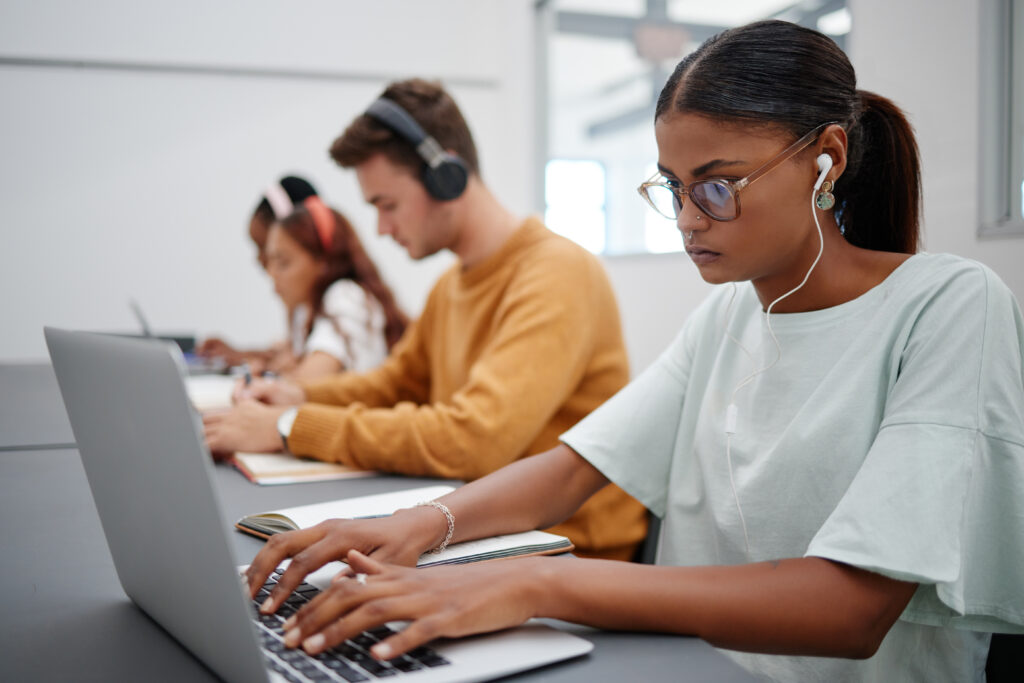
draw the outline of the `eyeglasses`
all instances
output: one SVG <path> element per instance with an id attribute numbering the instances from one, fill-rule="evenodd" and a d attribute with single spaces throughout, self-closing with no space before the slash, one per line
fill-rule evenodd
<path id="1" fill-rule="evenodd" d="M 824 128 L 838 122 L 829 122 L 820 125 L 805 135 L 750 174 L 739 180 L 712 179 L 696 181 L 687 186 L 677 181 L 666 180 L 659 171 L 638 187 L 638 192 L 656 212 L 668 219 L 677 220 L 687 195 L 704 214 L 717 221 L 732 221 L 740 216 L 739 192 L 810 145 Z"/>

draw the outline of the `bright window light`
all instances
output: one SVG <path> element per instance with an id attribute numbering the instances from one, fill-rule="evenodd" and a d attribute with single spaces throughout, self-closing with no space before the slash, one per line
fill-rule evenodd
<path id="1" fill-rule="evenodd" d="M 644 245 L 648 253 L 667 253 L 680 251 L 684 247 L 679 230 L 675 222 L 667 219 L 656 212 L 643 201 L 645 209 L 643 226 L 644 232 Z M 651 177 L 657 169 L 653 164 L 646 169 L 645 178 Z"/>
<path id="2" fill-rule="evenodd" d="M 550 229 L 576 242 L 595 254 L 604 252 L 606 241 L 606 176 L 604 166 L 599 162 L 591 160 L 576 160 L 554 159 L 547 162 L 545 176 L 545 197 L 546 203 L 545 222 Z"/>
<path id="3" fill-rule="evenodd" d="M 817 27 L 819 31 L 828 35 L 835 36 L 848 34 L 851 30 L 852 20 L 849 10 L 845 7 L 822 16 L 817 20 Z"/>

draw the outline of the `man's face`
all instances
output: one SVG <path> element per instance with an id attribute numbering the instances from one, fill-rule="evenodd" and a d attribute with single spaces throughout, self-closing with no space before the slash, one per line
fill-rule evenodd
<path id="1" fill-rule="evenodd" d="M 411 258 L 417 260 L 429 256 L 453 245 L 457 236 L 450 203 L 437 201 L 430 197 L 418 178 L 409 169 L 394 164 L 381 153 L 354 167 L 365 200 L 376 208 L 378 213 L 378 235 L 388 235 L 405 249 Z"/>

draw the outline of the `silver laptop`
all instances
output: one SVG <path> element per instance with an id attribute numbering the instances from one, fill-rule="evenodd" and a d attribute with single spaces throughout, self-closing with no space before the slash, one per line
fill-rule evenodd
<path id="1" fill-rule="evenodd" d="M 486 680 L 585 654 L 593 648 L 590 642 L 542 624 L 532 623 L 516 629 L 466 639 L 438 641 L 409 658 L 389 663 L 382 674 L 364 654 L 381 632 L 368 631 L 325 657 L 313 658 L 281 647 L 279 629 L 261 619 L 243 588 L 230 551 L 228 520 L 224 517 L 213 482 L 213 463 L 202 437 L 201 421 L 188 400 L 182 377 L 185 366 L 178 346 L 156 339 L 130 338 L 45 328 L 46 341 L 93 496 L 121 585 L 129 598 L 218 675 L 230 681 L 331 680 L 373 680 L 375 675 L 413 682 Z M 310 576 L 304 591 L 293 594 L 293 606 L 329 583 L 330 569 Z M 344 667 L 333 660 L 345 658 Z"/>

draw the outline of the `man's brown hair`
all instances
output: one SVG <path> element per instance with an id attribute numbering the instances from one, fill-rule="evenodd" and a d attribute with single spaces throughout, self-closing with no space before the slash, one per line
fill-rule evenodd
<path id="1" fill-rule="evenodd" d="M 472 175 L 480 175 L 476 149 L 468 126 L 455 102 L 439 83 L 418 79 L 410 79 L 391 83 L 380 96 L 399 104 L 430 135 L 437 140 L 441 147 L 460 156 Z M 376 119 L 364 113 L 356 118 L 333 143 L 330 149 L 330 156 L 343 168 L 350 168 L 362 163 L 376 154 L 383 154 L 393 163 L 410 169 L 417 178 L 424 164 L 423 160 L 409 142 Z"/>

